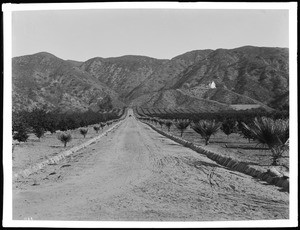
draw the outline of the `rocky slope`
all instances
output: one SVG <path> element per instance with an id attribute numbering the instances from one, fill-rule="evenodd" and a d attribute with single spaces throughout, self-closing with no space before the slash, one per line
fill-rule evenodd
<path id="1" fill-rule="evenodd" d="M 88 109 L 99 110 L 103 100 L 111 100 L 112 106 L 123 106 L 124 104 L 118 100 L 118 96 L 114 91 L 107 87 L 98 80 L 86 72 L 79 69 L 74 63 L 60 59 L 49 53 L 42 52 L 37 54 L 13 58 L 12 63 L 13 102 L 13 110 L 28 108 L 35 106 L 47 105 L 50 108 L 59 108 L 65 111 L 68 110 L 86 110 Z"/>
<path id="2" fill-rule="evenodd" d="M 124 97 L 131 91 L 152 74 L 157 72 L 158 68 L 164 66 L 166 60 L 159 60 L 152 58 L 141 56 L 121 56 L 123 57 L 109 58 L 103 58 L 99 57 L 93 58 L 83 63 L 80 68 L 83 71 L 87 72 L 96 78 L 101 82 L 105 84 L 110 88 L 119 93 L 119 95 L 122 99 Z"/>
<path id="3" fill-rule="evenodd" d="M 223 110 L 233 104 L 258 104 L 266 108 L 283 108 L 288 106 L 289 79 L 288 48 L 275 48 L 246 46 L 234 49 L 200 50 L 191 51 L 168 60 L 157 59 L 143 56 L 136 56 L 130 55 L 112 58 L 104 58 L 98 57 L 90 59 L 85 62 L 79 62 L 72 60 L 62 60 L 48 53 L 41 53 L 13 58 L 13 109 L 25 108 L 44 104 L 65 109 L 76 109 L 85 110 L 90 108 L 98 110 L 107 105 L 117 107 L 126 105 L 147 107 L 182 108 L 194 107 L 206 110 Z M 216 84 L 216 88 L 211 90 L 208 86 L 213 80 Z"/>
<path id="4" fill-rule="evenodd" d="M 235 103 L 248 103 L 252 104 L 258 102 L 268 105 L 270 105 L 273 100 L 288 92 L 289 77 L 288 62 L 288 49 L 280 48 L 241 47 L 236 49 L 229 50 L 221 49 L 212 52 L 208 52 L 206 56 L 190 65 L 178 74 L 174 74 L 163 84 L 165 89 L 180 89 L 190 93 L 194 91 L 198 91 L 198 97 L 207 98 L 224 103 L 224 94 L 220 93 L 211 97 L 212 93 L 207 93 L 208 90 L 206 86 L 213 81 L 216 83 L 218 89 L 224 89 L 234 93 L 234 100 L 228 100 L 225 102 L 230 104 Z M 144 92 L 151 92 L 163 89 L 157 83 L 157 78 L 151 76 L 136 89 L 133 98 L 144 94 Z"/>

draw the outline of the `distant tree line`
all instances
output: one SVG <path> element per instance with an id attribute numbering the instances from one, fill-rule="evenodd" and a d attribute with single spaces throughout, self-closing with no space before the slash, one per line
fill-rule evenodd
<path id="1" fill-rule="evenodd" d="M 208 112 L 190 113 L 192 112 L 180 112 L 158 113 L 156 109 L 147 109 L 147 110 L 139 108 L 135 108 L 134 110 L 136 114 L 142 117 L 156 117 L 162 119 L 180 120 L 184 120 L 188 119 L 196 123 L 202 120 L 215 120 L 221 122 L 228 120 L 232 120 L 240 122 L 252 120 L 256 117 L 268 117 L 274 119 L 285 119 L 289 118 L 289 111 L 285 110 L 281 111 L 278 110 L 270 112 L 260 108 L 244 110 L 231 111 Z"/>
<path id="2" fill-rule="evenodd" d="M 28 137 L 28 133 L 34 133 L 39 139 L 43 136 L 45 132 L 50 131 L 48 132 L 54 133 L 58 130 L 63 131 L 72 130 L 76 129 L 80 127 L 85 127 L 93 124 L 104 123 L 113 120 L 118 119 L 125 113 L 125 108 L 119 109 L 113 109 L 108 112 L 96 112 L 89 110 L 85 112 L 68 112 L 64 113 L 56 110 L 49 111 L 45 108 L 35 108 L 31 110 L 25 110 L 14 112 L 12 114 L 12 125 L 13 139 L 20 141 L 26 141 Z"/>

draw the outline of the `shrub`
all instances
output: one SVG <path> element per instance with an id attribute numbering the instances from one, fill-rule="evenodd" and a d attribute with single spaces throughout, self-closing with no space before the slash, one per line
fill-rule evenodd
<path id="1" fill-rule="evenodd" d="M 168 119 L 165 123 L 166 127 L 167 125 L 168 131 L 169 133 L 170 131 L 170 129 L 173 124 L 173 122 L 169 120 Z"/>
<path id="2" fill-rule="evenodd" d="M 100 128 L 100 126 L 95 126 L 93 127 L 97 134 L 99 132 Z"/>
<path id="3" fill-rule="evenodd" d="M 221 125 L 220 123 L 215 122 L 215 120 L 212 121 L 208 120 L 202 120 L 204 121 L 199 121 L 199 122 L 194 124 L 191 128 L 196 132 L 201 135 L 202 139 L 203 137 L 205 141 L 205 145 L 207 145 L 209 144 L 209 140 L 212 134 L 213 136 L 219 129 Z"/>
<path id="4" fill-rule="evenodd" d="M 64 147 L 66 147 L 67 143 L 71 141 L 72 137 L 70 133 L 61 133 L 59 134 L 58 134 L 57 138 L 62 142 L 64 143 Z"/>
<path id="5" fill-rule="evenodd" d="M 84 137 L 84 139 L 88 131 L 88 129 L 84 128 L 82 128 L 79 130 L 80 132 Z"/>
<path id="6" fill-rule="evenodd" d="M 181 138 L 185 129 L 186 130 L 189 125 L 190 125 L 190 121 L 188 120 L 178 120 L 175 124 L 176 128 L 180 130 L 181 134 Z"/>
<path id="7" fill-rule="evenodd" d="M 285 120 L 281 119 L 274 120 L 270 118 L 264 117 L 259 118 L 255 118 L 253 126 L 254 127 L 250 127 L 245 124 L 243 124 L 246 129 L 251 132 L 255 139 L 261 144 L 267 146 L 271 150 L 272 156 L 272 165 L 277 166 L 279 160 L 282 156 L 284 152 L 288 149 L 287 142 L 289 138 L 289 119 Z"/>

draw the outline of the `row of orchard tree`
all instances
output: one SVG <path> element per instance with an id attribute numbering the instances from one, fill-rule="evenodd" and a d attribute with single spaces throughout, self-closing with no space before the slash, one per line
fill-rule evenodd
<path id="1" fill-rule="evenodd" d="M 189 112 L 188 110 L 185 112 L 167 112 L 168 110 L 164 112 L 156 112 L 160 109 L 146 109 L 135 107 L 134 111 L 137 115 L 141 116 L 156 117 L 161 119 L 182 120 L 188 119 L 194 122 L 198 122 L 200 120 L 214 120 L 222 122 L 227 119 L 232 119 L 238 121 L 252 120 L 256 117 L 269 117 L 275 119 L 285 119 L 289 117 L 289 111 L 285 110 L 281 111 L 277 110 L 273 111 L 267 111 L 261 108 L 250 109 L 244 110 L 233 110 L 214 112 Z"/>
<path id="2" fill-rule="evenodd" d="M 12 125 L 13 139 L 22 142 L 27 141 L 29 133 L 34 133 L 39 139 L 43 136 L 45 132 L 50 131 L 48 132 L 54 133 L 59 130 L 62 131 L 72 130 L 76 129 L 80 127 L 84 127 L 95 124 L 99 124 L 95 129 L 96 131 L 112 121 L 120 118 L 125 112 L 125 108 L 119 109 L 114 109 L 108 112 L 96 112 L 89 110 L 85 112 L 74 112 L 64 113 L 54 110 L 50 111 L 45 108 L 35 108 L 31 110 L 25 110 L 14 112 L 12 114 Z"/>
<path id="3" fill-rule="evenodd" d="M 181 138 L 185 130 L 190 127 L 204 139 L 205 145 L 209 144 L 210 137 L 215 134 L 220 130 L 224 132 L 228 136 L 233 133 L 237 133 L 249 140 L 253 140 L 268 147 L 272 153 L 272 165 L 277 165 L 279 160 L 287 149 L 288 151 L 289 129 L 289 119 L 287 113 L 274 113 L 267 116 L 264 114 L 247 113 L 243 115 L 241 113 L 230 116 L 226 113 L 221 116 L 221 114 L 206 114 L 196 119 L 164 119 L 156 117 L 140 116 L 140 119 L 149 122 L 160 125 L 162 129 L 165 125 L 169 131 L 172 126 L 175 126 L 180 132 Z M 170 118 L 172 115 L 169 115 Z"/>

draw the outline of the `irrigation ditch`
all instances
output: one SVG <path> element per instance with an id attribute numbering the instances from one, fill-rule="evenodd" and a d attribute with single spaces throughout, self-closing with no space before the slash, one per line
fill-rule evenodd
<path id="1" fill-rule="evenodd" d="M 176 142 L 197 152 L 198 153 L 206 155 L 210 159 L 221 165 L 231 169 L 251 176 L 259 179 L 273 185 L 280 187 L 285 191 L 289 192 L 289 177 L 278 172 L 276 169 L 272 168 L 267 170 L 254 168 L 244 162 L 239 161 L 230 157 L 227 157 L 212 151 L 204 149 L 204 148 L 193 143 L 185 140 L 179 137 L 166 132 L 161 130 L 157 128 L 151 124 L 140 120 L 140 122 L 146 124 L 154 130 L 164 136 Z"/>

